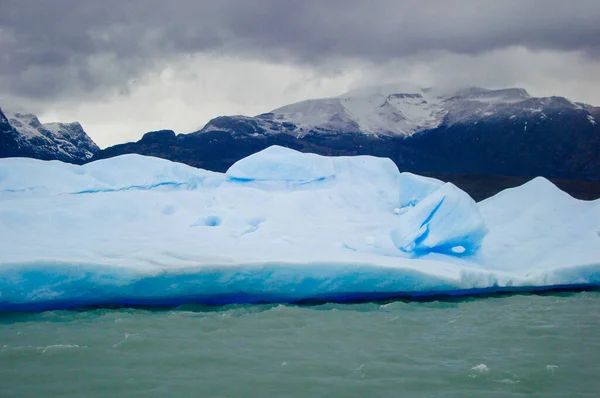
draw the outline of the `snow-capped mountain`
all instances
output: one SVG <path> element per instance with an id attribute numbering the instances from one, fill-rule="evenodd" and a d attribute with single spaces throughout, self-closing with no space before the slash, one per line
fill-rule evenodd
<path id="1" fill-rule="evenodd" d="M 0 157 L 11 156 L 17 156 L 32 157 L 45 160 L 59 160 L 72 163 L 83 163 L 91 158 L 99 148 L 86 133 L 78 122 L 68 123 L 41 123 L 34 114 L 13 112 L 0 109 L 0 133 L 3 137 L 0 141 Z"/>
<path id="2" fill-rule="evenodd" d="M 590 123 L 596 123 L 596 117 L 592 115 L 593 107 L 583 104 L 577 104 L 561 97 L 535 98 L 531 96 L 523 89 L 515 88 L 496 90 L 480 88 L 471 88 L 454 91 L 445 91 L 428 88 L 404 91 L 392 86 L 381 86 L 351 91 L 338 97 L 308 100 L 284 106 L 252 118 L 243 116 L 220 117 L 210 121 L 199 133 L 218 130 L 235 133 L 258 134 L 271 134 L 286 133 L 300 138 L 310 134 L 326 134 L 355 133 L 381 137 L 408 137 L 420 132 L 434 129 L 443 126 L 449 127 L 458 124 L 505 119 L 529 117 L 545 118 L 544 108 L 562 108 L 566 110 L 588 112 L 587 118 Z"/>
<path id="3" fill-rule="evenodd" d="M 352 132 L 380 136 L 409 136 L 417 132 L 438 127 L 443 121 L 448 112 L 447 106 L 452 103 L 447 103 L 448 98 L 442 93 L 429 89 L 424 89 L 409 91 L 403 91 L 391 86 L 383 86 L 372 88 L 354 90 L 335 98 L 325 99 L 308 100 L 278 108 L 269 113 L 257 116 L 260 118 L 268 118 L 280 122 L 292 123 L 297 126 L 299 133 L 303 135 L 316 130 L 331 132 Z"/>
<path id="4" fill-rule="evenodd" d="M 307 152 L 329 155 L 372 155 L 391 158 L 401 170 L 435 174 L 492 175 L 557 178 L 593 181 L 600 181 L 600 122 L 600 108 L 571 101 L 563 97 L 533 97 L 521 88 L 494 89 L 472 88 L 448 91 L 433 88 L 404 90 L 391 85 L 352 91 L 337 97 L 309 100 L 284 106 L 257 116 L 223 116 L 215 118 L 195 133 L 177 135 L 170 130 L 148 133 L 139 142 L 117 145 L 98 152 L 92 159 L 100 159 L 127 153 L 136 153 L 161 157 L 216 171 L 224 171 L 236 161 L 271 145 L 278 145 Z"/>

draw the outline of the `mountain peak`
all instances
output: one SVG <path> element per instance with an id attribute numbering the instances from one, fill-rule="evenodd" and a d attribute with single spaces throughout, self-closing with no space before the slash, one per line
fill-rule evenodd
<path id="1" fill-rule="evenodd" d="M 83 129 L 79 122 L 63 123 L 58 122 L 48 123 L 41 123 L 35 114 L 24 112 L 13 112 L 3 109 L 5 120 L 10 126 L 13 132 L 11 147 L 19 149 L 11 152 L 12 156 L 30 156 L 45 160 L 51 160 L 56 159 L 73 163 L 81 163 L 91 158 L 99 149 Z"/>
<path id="2" fill-rule="evenodd" d="M 409 136 L 418 132 L 435 128 L 446 122 L 454 123 L 496 113 L 499 107 L 504 107 L 522 102 L 532 98 L 526 90 L 521 88 L 509 88 L 496 90 L 477 87 L 470 87 L 452 90 L 401 84 L 389 84 L 377 86 L 358 88 L 335 97 L 303 101 L 278 108 L 268 113 L 270 120 L 289 123 L 300 127 L 294 132 L 299 136 L 318 131 L 329 133 L 337 132 L 348 133 L 360 132 L 365 134 L 377 136 Z"/>

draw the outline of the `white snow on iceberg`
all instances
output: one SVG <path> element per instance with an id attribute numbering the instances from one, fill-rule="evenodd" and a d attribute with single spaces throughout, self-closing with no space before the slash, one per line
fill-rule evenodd
<path id="1" fill-rule="evenodd" d="M 80 166 L 29 159 L 0 159 L 0 310 L 31 310 L 75 307 L 84 305 L 141 304 L 174 305 L 191 301 L 204 303 L 289 302 L 312 299 L 347 300 L 442 294 L 466 294 L 492 291 L 600 285 L 600 201 L 577 201 L 541 178 L 476 204 L 454 185 L 398 171 L 391 160 L 366 156 L 348 157 L 326 157 L 273 147 L 236 162 L 227 173 L 215 173 L 160 159 L 129 154 Z"/>

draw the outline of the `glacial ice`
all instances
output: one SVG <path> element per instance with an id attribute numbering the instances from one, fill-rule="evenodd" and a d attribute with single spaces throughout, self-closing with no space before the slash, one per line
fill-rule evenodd
<path id="1" fill-rule="evenodd" d="M 408 172 L 400 173 L 399 183 L 401 187 L 399 202 L 401 208 L 404 208 L 408 206 L 414 206 L 430 194 L 442 186 L 443 182 L 435 179 L 416 175 Z"/>
<path id="2" fill-rule="evenodd" d="M 291 302 L 314 299 L 339 301 L 448 294 L 455 295 L 511 290 L 535 290 L 569 286 L 600 286 L 600 201 L 577 201 L 547 181 L 539 177 L 520 187 L 507 190 L 478 204 L 453 185 L 399 171 L 391 160 L 367 156 L 332 157 L 304 154 L 282 147 L 272 147 L 237 162 L 225 173 L 215 173 L 160 159 L 129 154 L 80 166 L 29 159 L 0 159 L 0 310 L 37 310 L 95 305 L 175 305 L 192 301 L 202 303 Z"/>
<path id="3" fill-rule="evenodd" d="M 435 251 L 451 253 L 471 254 L 478 250 L 487 231 L 484 221 L 474 200 L 467 194 L 450 183 L 446 183 L 429 194 L 406 212 L 400 218 L 398 226 L 391 231 L 391 238 L 398 249 L 407 252 L 428 252 Z M 424 189 L 429 190 L 430 185 L 422 184 Z"/>
<path id="4" fill-rule="evenodd" d="M 309 153 L 305 154 L 291 150 L 285 150 L 283 147 L 273 146 L 262 151 L 260 156 L 252 155 L 238 161 L 227 170 L 226 175 L 231 178 L 241 180 L 283 181 L 298 182 L 308 182 L 327 179 L 334 176 L 333 159 Z"/>
<path id="5" fill-rule="evenodd" d="M 135 189 L 151 189 L 162 186 L 180 186 L 192 189 L 215 179 L 223 179 L 220 174 L 194 168 L 183 164 L 171 162 L 163 159 L 133 155 L 124 155 L 106 160 L 101 160 L 81 166 L 55 161 L 46 161 L 24 158 L 8 158 L 0 160 L 0 194 L 14 192 L 33 192 L 37 195 L 52 194 L 67 194 L 101 192 Z"/>

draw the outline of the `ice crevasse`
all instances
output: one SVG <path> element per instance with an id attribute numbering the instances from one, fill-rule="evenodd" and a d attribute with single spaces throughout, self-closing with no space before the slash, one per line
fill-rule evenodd
<path id="1" fill-rule="evenodd" d="M 448 294 L 455 295 L 507 290 L 529 290 L 600 285 L 600 201 L 576 200 L 541 177 L 478 203 L 452 184 L 399 171 L 391 160 L 367 156 L 325 157 L 274 146 L 236 162 L 226 173 L 216 173 L 157 158 L 126 155 L 78 166 L 58 162 L 18 158 L 0 160 L 0 310 L 34 310 L 97 305 L 174 305 L 190 302 L 213 304 L 263 302 L 294 302 L 313 299 L 339 301 Z"/>

